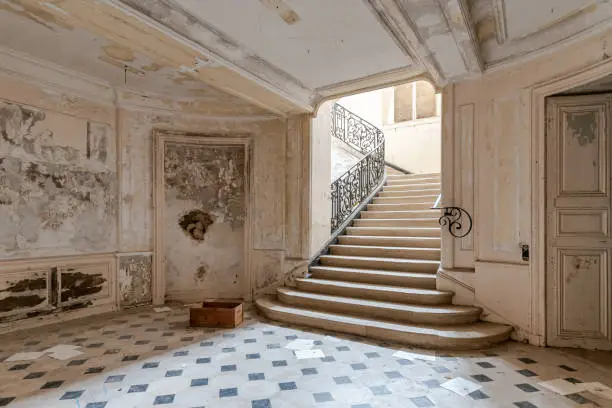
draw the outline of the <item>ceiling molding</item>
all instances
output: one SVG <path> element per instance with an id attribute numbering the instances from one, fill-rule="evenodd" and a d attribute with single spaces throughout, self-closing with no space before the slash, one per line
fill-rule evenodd
<path id="1" fill-rule="evenodd" d="M 243 49 L 232 39 L 225 36 L 220 32 L 189 13 L 171 0 L 100 0 L 125 13 L 143 23 L 160 31 L 172 39 L 188 46 L 212 61 L 211 63 L 228 69 L 287 100 L 300 109 L 307 112 L 312 111 L 312 91 L 283 71 Z M 252 100 L 252 98 L 232 91 L 234 95 Z M 194 60 L 194 67 L 185 67 L 186 69 L 193 68 L 199 63 Z M 205 65 L 201 71 L 207 70 Z M 220 88 L 227 92 L 231 90 Z"/>
<path id="2" fill-rule="evenodd" d="M 380 22 L 408 57 L 419 63 L 429 72 L 434 82 L 438 86 L 442 86 L 447 83 L 447 80 L 435 59 L 421 37 L 416 26 L 404 9 L 397 4 L 397 0 L 365 0 L 370 6 L 373 12 L 377 17 Z"/>
<path id="3" fill-rule="evenodd" d="M 465 0 L 437 0 L 446 20 L 446 22 L 461 54 L 468 72 L 472 74 L 481 74 L 484 70 L 484 62 L 480 50 L 480 43 L 478 39 L 469 8 Z"/>
<path id="4" fill-rule="evenodd" d="M 414 81 L 421 80 L 426 81 L 437 87 L 430 74 L 420 67 L 418 68 L 402 68 L 388 71 L 377 74 L 324 87 L 317 88 L 314 100 L 315 112 L 322 103 L 329 100 L 355 94 L 403 84 Z"/>
<path id="5" fill-rule="evenodd" d="M 496 36 L 498 44 L 502 45 L 507 42 L 508 38 L 507 27 L 507 21 L 505 7 L 505 0 L 492 0 L 493 12 L 494 17 L 495 25 Z"/>

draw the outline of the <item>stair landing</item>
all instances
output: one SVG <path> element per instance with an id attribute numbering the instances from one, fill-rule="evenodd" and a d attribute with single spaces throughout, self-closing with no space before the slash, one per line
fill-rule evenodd
<path id="1" fill-rule="evenodd" d="M 424 348 L 451 349 L 475 349 L 484 348 L 508 339 L 512 327 L 479 321 L 481 309 L 473 306 L 457 306 L 452 304 L 453 292 L 436 290 L 436 278 L 440 257 L 440 228 L 438 222 L 439 212 L 430 210 L 439 194 L 440 184 L 439 174 L 410 175 L 389 174 L 385 185 L 374 200 L 360 215 L 334 245 L 330 245 L 328 254 L 320 257 L 319 264 L 311 267 L 309 278 L 297 279 L 297 288 L 279 288 L 275 297 L 267 297 L 256 300 L 256 305 L 263 314 L 270 319 L 384 340 L 394 341 Z"/>

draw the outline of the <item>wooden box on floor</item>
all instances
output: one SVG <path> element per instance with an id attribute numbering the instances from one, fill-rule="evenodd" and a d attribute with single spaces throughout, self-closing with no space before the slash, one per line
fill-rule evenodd
<path id="1" fill-rule="evenodd" d="M 243 320 L 243 304 L 239 301 L 204 301 L 201 307 L 190 308 L 190 326 L 195 327 L 211 327 L 234 328 L 240 325 Z"/>

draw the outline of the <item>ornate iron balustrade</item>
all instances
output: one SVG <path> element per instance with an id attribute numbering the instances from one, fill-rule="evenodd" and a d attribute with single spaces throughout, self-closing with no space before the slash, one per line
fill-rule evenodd
<path id="1" fill-rule="evenodd" d="M 332 106 L 332 135 L 364 154 L 368 154 L 378 147 L 382 143 L 384 143 L 384 135 L 383 131 L 357 115 L 337 103 Z"/>
<path id="2" fill-rule="evenodd" d="M 331 226 L 332 235 L 345 223 L 360 204 L 371 195 L 375 188 L 380 185 L 384 178 L 385 172 L 385 154 L 384 133 L 373 125 L 339 105 L 335 104 L 332 109 L 333 116 L 332 125 L 332 135 L 338 138 L 366 155 L 362 159 L 331 184 L 332 211 Z"/>

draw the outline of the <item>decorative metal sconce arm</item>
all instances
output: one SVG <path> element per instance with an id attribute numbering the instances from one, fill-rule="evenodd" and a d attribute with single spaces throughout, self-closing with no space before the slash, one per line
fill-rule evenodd
<path id="1" fill-rule="evenodd" d="M 437 209 L 445 211 L 439 219 L 439 225 L 447 227 L 450 234 L 456 238 L 462 238 L 466 236 L 471 232 L 473 224 L 471 215 L 464 209 L 460 207 L 436 207 L 440 200 L 440 197 L 436 202 L 436 206 L 432 207 L 432 209 Z M 463 219 L 465 215 L 465 221 Z"/>

